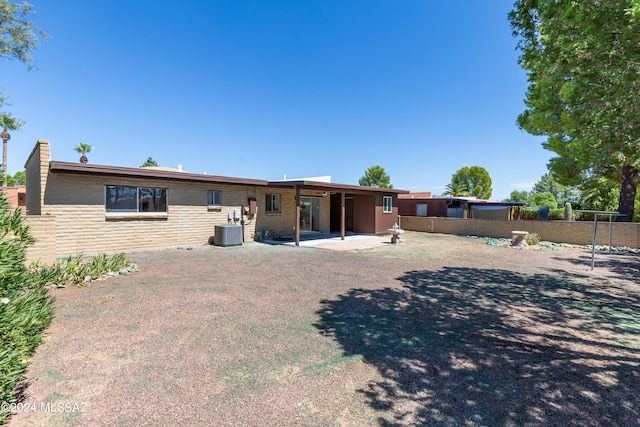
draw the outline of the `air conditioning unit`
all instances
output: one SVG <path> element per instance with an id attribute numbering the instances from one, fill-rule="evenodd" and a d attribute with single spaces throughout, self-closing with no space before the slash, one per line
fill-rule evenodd
<path id="1" fill-rule="evenodd" d="M 214 245 L 219 246 L 227 247 L 228 246 L 235 246 L 242 245 L 243 238 L 242 231 L 242 225 L 226 224 L 228 225 L 216 225 L 215 228 L 214 241 Z"/>

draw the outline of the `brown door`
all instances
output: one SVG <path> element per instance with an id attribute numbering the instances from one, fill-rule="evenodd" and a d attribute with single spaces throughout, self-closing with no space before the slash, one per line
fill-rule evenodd
<path id="1" fill-rule="evenodd" d="M 348 198 L 346 199 L 345 200 L 345 231 L 349 231 L 353 232 L 354 230 L 354 223 L 353 219 L 354 217 L 353 213 L 354 209 L 354 202 L 352 198 Z"/>

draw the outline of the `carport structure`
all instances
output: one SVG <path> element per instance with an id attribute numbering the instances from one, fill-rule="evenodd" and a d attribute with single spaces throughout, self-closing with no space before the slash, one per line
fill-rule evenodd
<path id="1" fill-rule="evenodd" d="M 269 181 L 268 187 L 275 188 L 292 189 L 295 194 L 295 212 L 293 228 L 295 229 L 295 243 L 299 247 L 301 229 L 305 219 L 302 213 L 308 195 L 322 194 L 324 200 L 328 196 L 330 207 L 329 211 L 330 231 L 340 231 L 341 240 L 344 240 L 346 231 L 367 234 L 380 234 L 385 233 L 397 222 L 398 214 L 398 195 L 409 191 L 390 188 L 382 188 L 324 182 L 303 179 L 299 180 Z"/>

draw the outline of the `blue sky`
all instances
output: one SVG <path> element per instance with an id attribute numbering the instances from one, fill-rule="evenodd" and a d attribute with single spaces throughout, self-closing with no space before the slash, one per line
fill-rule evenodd
<path id="1" fill-rule="evenodd" d="M 3 61 L 0 85 L 11 98 L 4 109 L 25 122 L 23 129 L 12 133 L 8 153 L 8 173 L 21 170 L 37 138 L 50 140 L 53 160 L 79 161 L 73 146 L 80 142 L 92 144 L 89 163 L 138 167 L 151 155 L 161 166 L 181 166 L 190 172 L 271 180 L 329 175 L 335 183 L 356 184 L 367 168 L 378 164 L 386 169 L 395 188 L 442 193 L 456 171 L 465 165 L 486 167 L 493 181 L 493 199 L 506 199 L 513 190 L 526 190 L 544 174 L 552 153 L 541 148 L 542 140 L 516 128 L 516 118 L 523 110 L 527 76 L 517 63 L 516 39 L 512 37 L 507 17 L 512 0 L 474 1 L 397 0 L 183 1 L 66 0 L 59 2 L 30 0 L 38 13 L 31 19 L 52 37 L 32 53 L 40 69 L 28 71 L 17 61 Z"/>

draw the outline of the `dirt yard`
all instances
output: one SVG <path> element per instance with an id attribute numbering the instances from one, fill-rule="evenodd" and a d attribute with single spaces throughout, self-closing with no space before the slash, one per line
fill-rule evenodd
<path id="1" fill-rule="evenodd" d="M 560 247 L 558 251 L 519 250 L 488 245 L 484 240 L 433 234 L 405 233 L 400 244 L 348 252 L 255 243 L 227 248 L 204 246 L 192 250 L 174 249 L 130 254 L 140 271 L 78 288 L 55 289 L 57 315 L 27 373 L 21 410 L 11 416 L 7 425 L 88 426 L 300 426 L 390 426 L 409 425 L 452 426 L 640 426 L 640 256 L 596 254 L 596 270 L 590 268 L 591 252 L 583 248 Z"/>

